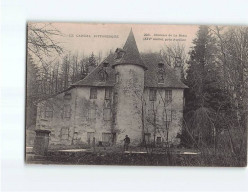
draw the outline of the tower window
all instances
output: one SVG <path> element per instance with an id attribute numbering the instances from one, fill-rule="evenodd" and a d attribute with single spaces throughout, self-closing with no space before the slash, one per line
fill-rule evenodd
<path id="1" fill-rule="evenodd" d="M 105 88 L 105 100 L 107 100 L 111 99 L 111 89 L 109 88 Z"/>
<path id="2" fill-rule="evenodd" d="M 50 106 L 46 106 L 45 111 L 45 118 L 52 118 L 53 116 L 53 108 Z"/>
<path id="3" fill-rule="evenodd" d="M 90 99 L 97 99 L 97 88 L 90 88 Z"/>
<path id="4" fill-rule="evenodd" d="M 149 100 L 152 101 L 156 101 L 156 90 L 154 89 L 150 89 L 149 94 Z"/>
<path id="5" fill-rule="evenodd" d="M 119 83 L 120 77 L 119 78 L 119 73 L 116 73 L 115 76 L 115 83 Z"/>

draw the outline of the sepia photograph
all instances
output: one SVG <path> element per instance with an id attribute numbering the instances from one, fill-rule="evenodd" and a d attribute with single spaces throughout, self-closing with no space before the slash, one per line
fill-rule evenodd
<path id="1" fill-rule="evenodd" d="M 91 165 L 165 166 L 222 167 L 247 167 L 248 89 L 248 26 L 192 25 L 81 23 L 41 22 L 27 22 L 26 41 L 26 89 L 25 112 L 25 164 Z"/>

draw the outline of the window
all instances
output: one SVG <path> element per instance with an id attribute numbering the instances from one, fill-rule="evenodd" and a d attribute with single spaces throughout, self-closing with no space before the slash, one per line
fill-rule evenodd
<path id="1" fill-rule="evenodd" d="M 96 110 L 97 109 L 93 108 L 89 110 L 89 119 L 92 120 L 96 120 Z"/>
<path id="2" fill-rule="evenodd" d="M 109 108 L 104 108 L 103 111 L 103 117 L 104 121 L 110 121 L 111 119 L 111 109 Z"/>
<path id="3" fill-rule="evenodd" d="M 170 109 L 166 109 L 168 110 L 164 111 L 163 115 L 164 114 L 163 116 L 165 124 L 166 129 L 169 129 L 170 123 L 171 125 L 172 117 L 172 111 Z"/>
<path id="4" fill-rule="evenodd" d="M 53 108 L 50 106 L 46 106 L 45 111 L 45 118 L 52 118 L 53 116 Z"/>
<path id="5" fill-rule="evenodd" d="M 97 99 L 97 88 L 90 88 L 90 99 Z"/>
<path id="6" fill-rule="evenodd" d="M 172 120 L 172 111 L 170 109 L 166 109 L 164 112 L 164 117 L 163 115 L 164 121 L 168 121 L 171 122 Z"/>
<path id="7" fill-rule="evenodd" d="M 110 133 L 102 133 L 102 141 L 106 143 L 110 143 L 111 142 L 112 134 Z"/>
<path id="8" fill-rule="evenodd" d="M 159 144 L 163 143 L 162 142 L 162 138 L 161 137 L 157 137 L 156 139 L 156 143 Z"/>
<path id="9" fill-rule="evenodd" d="M 70 100 L 71 98 L 71 93 L 67 92 L 66 92 L 64 96 L 65 101 L 66 100 Z"/>
<path id="10" fill-rule="evenodd" d="M 93 143 L 94 136 L 94 132 L 87 132 L 87 141 L 89 145 Z"/>
<path id="11" fill-rule="evenodd" d="M 115 83 L 119 83 L 120 78 L 119 77 L 119 73 L 116 73 L 115 76 Z"/>
<path id="12" fill-rule="evenodd" d="M 150 101 L 156 101 L 156 90 L 154 89 L 150 89 L 149 98 Z"/>
<path id="13" fill-rule="evenodd" d="M 150 143 L 150 141 L 151 133 L 144 133 L 144 137 L 145 143 Z"/>
<path id="14" fill-rule="evenodd" d="M 165 90 L 165 101 L 168 103 L 172 101 L 172 90 Z"/>
<path id="15" fill-rule="evenodd" d="M 111 99 L 111 89 L 109 88 L 105 88 L 105 100 L 107 100 Z"/>
<path id="16" fill-rule="evenodd" d="M 69 105 L 64 105 L 63 111 L 63 115 L 62 118 L 67 118 L 67 119 L 71 118 L 71 106 Z"/>
<path id="17" fill-rule="evenodd" d="M 69 138 L 69 128 L 67 127 L 62 127 L 61 130 L 61 140 L 68 140 Z"/>

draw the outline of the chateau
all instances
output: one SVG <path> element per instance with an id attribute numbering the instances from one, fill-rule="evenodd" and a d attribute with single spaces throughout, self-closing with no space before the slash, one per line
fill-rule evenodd
<path id="1" fill-rule="evenodd" d="M 65 91 L 38 104 L 37 115 L 36 129 L 50 130 L 50 144 L 61 144 L 66 145 L 87 144 L 92 145 L 92 143 L 106 145 L 123 144 L 123 140 L 127 134 L 131 140 L 131 145 L 137 145 L 141 143 L 152 143 L 161 144 L 165 142 L 177 145 L 180 141 L 176 136 L 182 132 L 182 124 L 184 100 L 183 92 L 186 87 L 180 80 L 181 66 L 177 63 L 173 69 L 163 62 L 159 54 L 153 53 L 140 54 L 138 49 L 132 29 L 123 48 L 117 48 L 114 54 L 111 54 L 87 76 L 83 79 L 73 84 Z"/>

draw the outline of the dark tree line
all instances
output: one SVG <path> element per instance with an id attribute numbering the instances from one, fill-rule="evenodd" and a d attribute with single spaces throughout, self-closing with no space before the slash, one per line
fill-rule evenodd
<path id="1" fill-rule="evenodd" d="M 204 148 L 210 150 L 214 150 L 215 153 L 231 154 L 237 162 L 243 163 L 246 158 L 247 112 L 247 102 L 248 56 L 248 27 L 231 27 L 209 26 L 200 26 L 196 38 L 193 42 L 194 45 L 189 53 L 190 57 L 188 61 L 189 68 L 187 69 L 185 83 L 190 87 L 185 92 L 185 99 L 186 104 L 184 114 L 185 118 L 184 135 L 188 138 L 184 140 L 186 144 L 200 148 Z"/>

